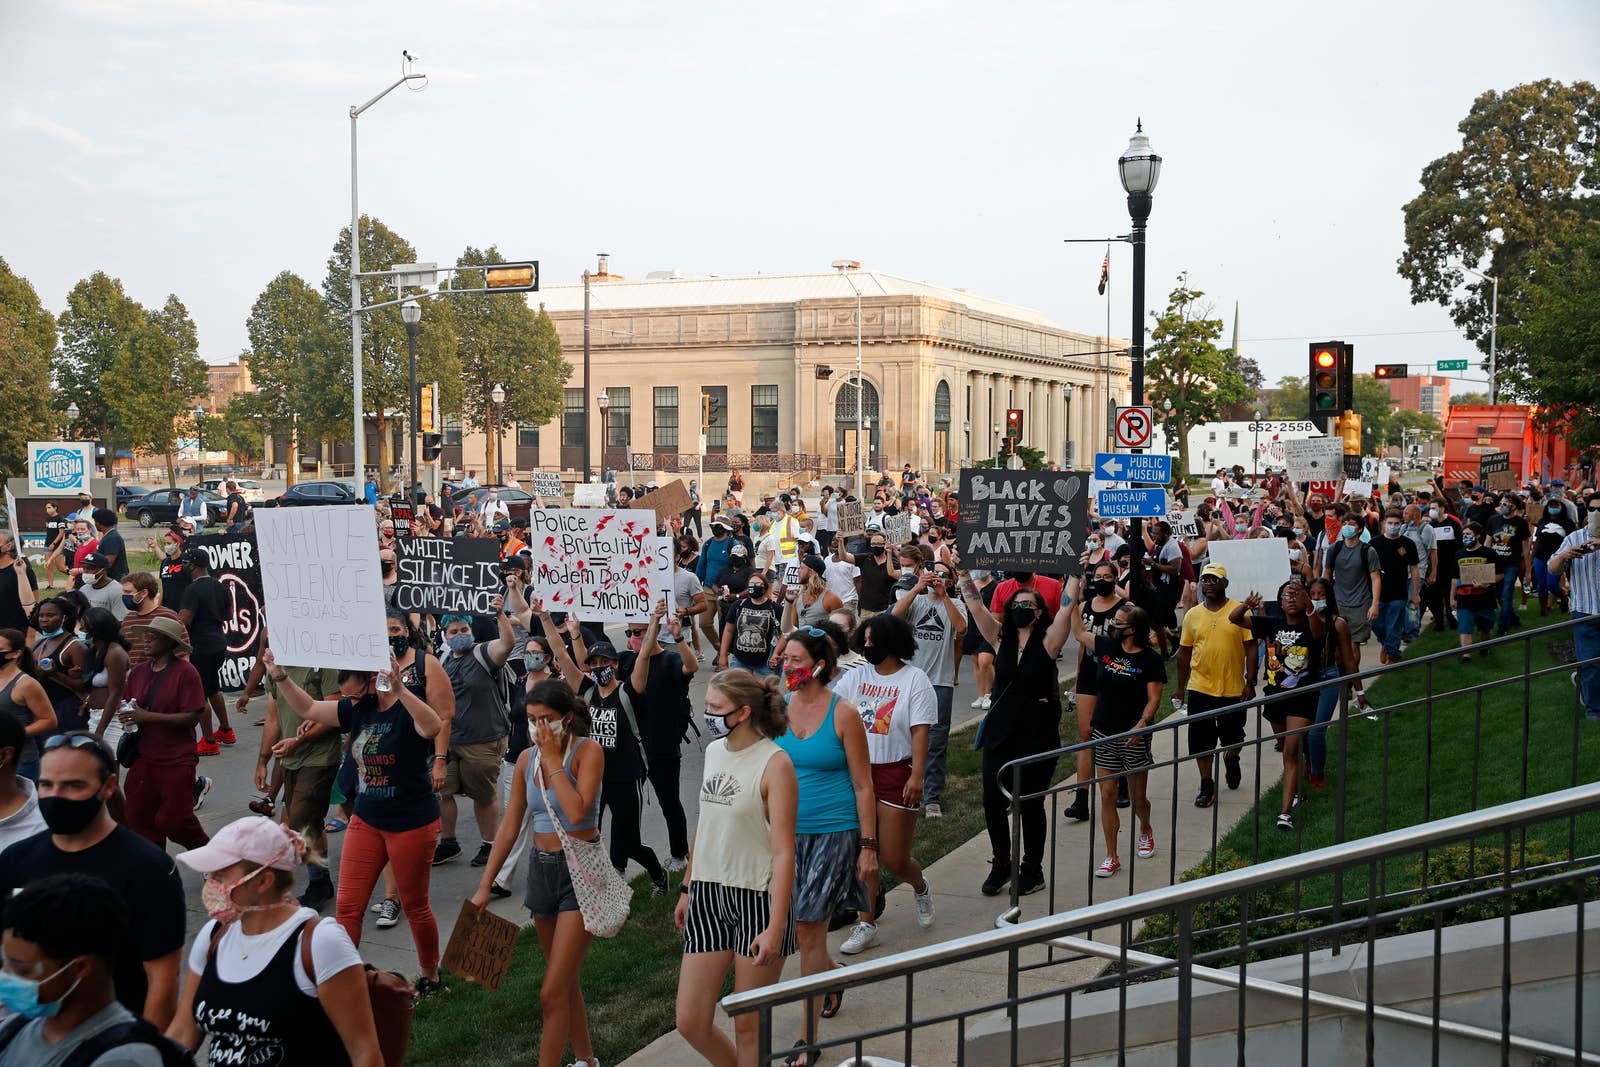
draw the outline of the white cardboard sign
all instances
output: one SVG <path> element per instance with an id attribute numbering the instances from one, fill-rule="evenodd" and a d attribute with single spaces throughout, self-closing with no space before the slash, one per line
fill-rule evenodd
<path id="1" fill-rule="evenodd" d="M 1208 549 L 1210 562 L 1220 564 L 1228 571 L 1227 596 L 1241 601 L 1252 592 L 1259 593 L 1265 601 L 1276 601 L 1280 587 L 1290 576 L 1287 539 L 1279 537 L 1211 541 Z"/>
<path id="2" fill-rule="evenodd" d="M 1296 482 L 1327 480 L 1342 476 L 1343 464 L 1341 439 L 1327 436 L 1283 441 L 1284 459 L 1290 480 Z"/>
<path id="3" fill-rule="evenodd" d="M 373 671 L 388 670 L 390 658 L 374 508 L 366 505 L 259 509 L 253 512 L 266 615 L 274 657 L 283 665 Z"/>
<path id="4" fill-rule="evenodd" d="M 656 536 L 656 517 L 652 511 L 637 509 L 534 509 L 529 512 L 529 551 L 531 567 L 531 596 L 541 599 L 548 610 L 570 613 L 585 622 L 647 622 L 655 600 L 671 596 L 671 540 Z"/>

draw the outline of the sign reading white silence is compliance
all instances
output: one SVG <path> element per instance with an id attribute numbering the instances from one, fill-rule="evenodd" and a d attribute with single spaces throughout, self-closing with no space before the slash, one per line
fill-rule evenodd
<path id="1" fill-rule="evenodd" d="M 1079 557 L 1084 548 L 1089 519 L 1088 474 L 1080 472 L 1018 471 L 981 468 L 962 470 L 959 523 L 960 553 L 964 567 L 994 570 L 1024 570 L 1073 576 L 1080 573 Z"/>
<path id="2" fill-rule="evenodd" d="M 389 669 L 390 658 L 374 511 L 367 505 L 259 509 L 254 514 L 266 615 L 274 656 L 283 665 L 378 671 Z"/>
<path id="3" fill-rule="evenodd" d="M 585 622 L 647 622 L 655 600 L 669 596 L 672 568 L 661 564 L 655 514 L 649 510 L 571 509 L 534 509 L 529 511 L 530 596 L 543 600 L 547 610 L 566 612 Z"/>
<path id="4" fill-rule="evenodd" d="M 498 542 L 492 538 L 457 537 L 452 539 L 397 537 L 395 541 L 397 583 L 394 590 L 394 606 L 404 611 L 438 615 L 447 614 L 494 615 L 492 599 L 503 591 Z"/>

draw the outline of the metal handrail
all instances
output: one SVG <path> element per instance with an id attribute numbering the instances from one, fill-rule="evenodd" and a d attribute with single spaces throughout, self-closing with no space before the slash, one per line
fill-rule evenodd
<path id="1" fill-rule="evenodd" d="M 1431 848 L 1455 840 L 1600 809 L 1600 783 L 1593 783 L 1449 817 L 1242 868 L 1085 906 L 1077 909 L 890 955 L 724 997 L 719 1003 L 732 1016 L 835 991 L 1053 940 L 1083 929 L 1106 927 L 1219 897 L 1237 895 L 1259 887 L 1296 880 L 1365 861 L 1374 861 Z"/>

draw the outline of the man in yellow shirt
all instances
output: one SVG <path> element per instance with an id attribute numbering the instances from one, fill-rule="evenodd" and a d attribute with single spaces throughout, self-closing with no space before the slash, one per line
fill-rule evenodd
<path id="1" fill-rule="evenodd" d="M 1206 712 L 1255 698 L 1257 643 L 1250 628 L 1233 624 L 1228 618 L 1237 604 L 1226 595 L 1227 573 L 1224 566 L 1213 562 L 1204 567 L 1198 580 L 1202 601 L 1184 615 L 1178 661 L 1178 690 L 1186 694 L 1189 754 L 1197 758 L 1202 783 L 1193 803 L 1203 809 L 1215 803 L 1214 750 L 1222 743 L 1228 788 L 1237 789 L 1242 779 L 1238 751 L 1245 738 L 1246 709 L 1241 707 L 1218 715 L 1204 716 Z"/>

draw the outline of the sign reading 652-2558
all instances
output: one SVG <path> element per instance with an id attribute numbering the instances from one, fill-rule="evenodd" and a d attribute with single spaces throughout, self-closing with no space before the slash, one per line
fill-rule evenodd
<path id="1" fill-rule="evenodd" d="M 1309 433 L 1320 433 L 1321 431 L 1314 422 L 1308 421 L 1272 421 L 1250 422 L 1245 428 L 1245 432 L 1258 433 L 1304 432 Z"/>

